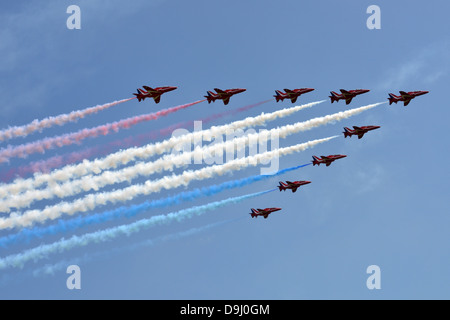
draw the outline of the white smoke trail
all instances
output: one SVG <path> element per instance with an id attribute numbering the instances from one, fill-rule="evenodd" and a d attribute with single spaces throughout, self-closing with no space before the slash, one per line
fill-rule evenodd
<path id="1" fill-rule="evenodd" d="M 62 198 L 93 190 L 97 191 L 102 188 L 108 185 L 132 180 L 140 176 L 148 176 L 166 170 L 172 170 L 176 167 L 179 167 L 192 162 L 191 160 L 199 155 L 210 154 L 220 154 L 225 150 L 240 150 L 244 149 L 253 142 L 261 142 L 263 138 L 274 137 L 274 136 L 284 138 L 289 135 L 308 130 L 336 121 L 342 120 L 354 115 L 358 114 L 375 106 L 371 105 L 340 112 L 333 114 L 287 125 L 258 133 L 255 133 L 229 141 L 214 144 L 214 145 L 196 149 L 190 152 L 186 152 L 179 154 L 169 154 L 153 162 L 144 162 L 115 171 L 105 171 L 101 174 L 96 176 L 87 175 L 77 180 L 69 181 L 62 184 L 51 184 L 47 189 L 34 190 L 30 190 L 24 193 L 10 197 L 5 200 L 0 200 L 0 212 L 9 212 L 11 208 L 23 208 L 28 206 L 34 201 L 49 199 L 56 197 Z"/>
<path id="2" fill-rule="evenodd" d="M 51 117 L 46 118 L 41 120 L 37 120 L 37 119 L 26 125 L 9 127 L 8 129 L 0 130 L 0 141 L 3 141 L 17 137 L 24 137 L 36 131 L 41 131 L 45 128 L 49 128 L 56 125 L 60 126 L 68 122 L 74 122 L 79 119 L 83 118 L 87 115 L 96 113 L 100 111 L 130 100 L 134 99 L 136 98 L 129 98 L 121 100 L 80 110 L 74 111 L 68 114 L 62 114 L 57 116 Z"/>
<path id="3" fill-rule="evenodd" d="M 188 170 L 178 175 L 166 176 L 158 180 L 152 181 L 148 180 L 143 184 L 138 184 L 130 186 L 126 188 L 103 193 L 89 194 L 72 202 L 62 202 L 56 205 L 48 206 L 42 210 L 32 210 L 26 211 L 21 215 L 17 212 L 12 213 L 8 218 L 0 218 L 0 229 L 31 226 L 35 222 L 43 222 L 49 219 L 53 220 L 59 218 L 62 214 L 72 215 L 78 212 L 86 212 L 109 203 L 128 201 L 139 195 L 146 195 L 160 191 L 164 189 L 172 189 L 181 186 L 187 186 L 190 182 L 203 180 L 235 171 L 241 170 L 251 165 L 255 167 L 259 163 L 267 163 L 274 158 L 298 152 L 303 151 L 316 145 L 338 137 L 337 135 L 331 137 L 314 140 L 288 147 L 273 150 L 247 157 L 233 160 L 221 165 L 216 165 L 210 166 L 197 170 Z"/>
<path id="4" fill-rule="evenodd" d="M 130 235 L 157 225 L 168 223 L 175 221 L 180 221 L 187 218 L 191 218 L 196 215 L 200 215 L 227 205 L 236 203 L 274 191 L 275 189 L 271 190 L 245 195 L 214 202 L 199 206 L 193 207 L 164 215 L 157 215 L 146 219 L 142 219 L 130 224 L 114 227 L 85 234 L 81 236 L 75 235 L 68 239 L 62 239 L 51 244 L 43 245 L 25 251 L 21 253 L 8 256 L 0 259 L 0 271 L 9 267 L 17 267 L 22 268 L 28 262 L 32 260 L 37 261 L 42 259 L 53 253 L 60 253 L 78 247 L 86 246 L 91 243 L 98 243 L 108 241 L 122 235 Z"/>
<path id="5" fill-rule="evenodd" d="M 25 158 L 29 155 L 38 152 L 43 153 L 47 150 L 59 147 L 67 146 L 78 143 L 84 139 L 97 137 L 101 135 L 105 135 L 116 132 L 121 129 L 127 129 L 144 121 L 150 121 L 159 119 L 159 118 L 205 101 L 206 100 L 199 100 L 194 102 L 165 109 L 155 112 L 131 117 L 91 128 L 86 128 L 73 132 L 57 136 L 45 138 L 40 140 L 15 146 L 10 145 L 5 148 L 0 149 L 0 163 L 9 161 L 10 158 L 15 157 L 20 157 Z"/>
<path id="6" fill-rule="evenodd" d="M 295 107 L 287 108 L 270 113 L 264 113 L 255 117 L 251 117 L 224 125 L 211 127 L 210 129 L 199 131 L 176 137 L 153 144 L 149 144 L 145 146 L 125 149 L 103 158 L 90 161 L 86 160 L 79 164 L 67 166 L 47 174 L 35 174 L 33 178 L 23 179 L 18 179 L 11 183 L 0 186 L 0 197 L 2 198 L 22 192 L 31 189 L 39 187 L 44 184 L 49 183 L 61 182 L 80 177 L 89 174 L 98 174 L 107 169 L 111 169 L 138 160 L 144 160 L 156 154 L 160 154 L 169 151 L 175 146 L 193 141 L 198 141 L 192 139 L 200 139 L 204 136 L 217 136 L 231 130 L 236 130 L 258 125 L 263 125 L 267 122 L 292 115 L 294 113 L 321 103 L 326 100 L 322 100 Z"/>

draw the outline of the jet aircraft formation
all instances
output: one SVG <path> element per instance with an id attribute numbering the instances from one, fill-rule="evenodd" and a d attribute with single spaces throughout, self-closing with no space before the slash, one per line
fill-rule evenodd
<path id="1" fill-rule="evenodd" d="M 177 89 L 177 87 L 169 86 L 152 88 L 147 86 L 143 86 L 144 89 L 137 89 L 137 93 L 133 93 L 140 102 L 147 98 L 153 98 L 155 103 L 159 103 L 162 94 Z M 217 100 L 222 100 L 224 105 L 228 105 L 232 96 L 246 91 L 246 89 L 240 88 L 228 89 L 224 90 L 215 87 L 214 91 L 207 91 L 207 95 L 204 96 L 209 103 L 214 102 Z M 340 94 L 334 91 L 330 91 L 330 97 L 331 103 L 338 102 L 343 99 L 347 106 L 357 96 L 371 91 L 367 89 L 356 89 L 350 90 L 340 89 Z M 280 90 L 275 90 L 275 95 L 273 96 L 277 102 L 287 99 L 294 104 L 301 95 L 314 91 L 314 88 L 285 89 L 284 92 Z M 426 94 L 430 91 L 399 91 L 399 96 L 389 93 L 388 96 L 389 106 L 393 103 L 403 102 L 406 107 L 411 100 L 418 96 Z M 353 130 L 344 126 L 344 137 L 351 137 L 355 135 L 360 139 L 369 131 L 381 128 L 378 126 L 367 125 L 369 126 L 353 126 Z M 335 154 L 337 155 L 319 156 L 321 157 L 314 156 L 312 161 L 313 166 L 323 164 L 328 167 L 335 161 L 347 157 L 346 155 Z M 294 194 L 300 186 L 311 183 L 311 181 L 292 181 L 280 182 L 278 186 L 279 191 L 291 190 Z M 266 219 L 272 213 L 283 209 L 275 207 L 274 208 L 256 209 L 252 208 L 250 214 L 253 219 L 261 215 Z"/>
<path id="2" fill-rule="evenodd" d="M 152 88 L 144 84 L 143 89 L 139 88 L 137 89 L 137 93 L 133 93 L 139 101 L 143 101 L 147 98 L 154 98 L 155 103 L 159 103 L 162 94 L 175 90 L 178 87 L 172 86 L 168 86 Z M 213 89 L 217 92 L 207 91 L 207 95 L 203 96 L 207 99 L 208 103 L 214 102 L 217 100 L 223 100 L 224 105 L 228 105 L 231 96 L 247 91 L 243 88 L 238 88 L 222 90 L 218 88 Z M 331 103 L 338 102 L 341 100 L 345 100 L 346 104 L 350 104 L 354 97 L 371 91 L 367 89 L 356 89 L 350 90 L 340 89 L 341 94 L 331 91 L 329 96 Z M 275 90 L 275 96 L 276 102 L 283 101 L 288 98 L 294 104 L 300 96 L 304 94 L 316 90 L 313 88 L 300 88 L 298 89 L 284 89 L 285 93 L 279 90 Z M 411 100 L 418 96 L 426 94 L 430 91 L 413 91 L 407 92 L 403 91 L 399 91 L 400 97 L 389 92 L 389 104 L 400 102 L 404 102 L 404 106 L 407 106 Z"/>
<path id="3" fill-rule="evenodd" d="M 77 151 L 11 168 L 6 172 L 0 172 L 0 180 L 14 179 L 12 183 L 0 183 L 0 230 L 23 229 L 0 237 L 0 248 L 38 238 L 39 246 L 0 258 L 0 270 L 11 267 L 22 267 L 25 263 L 42 259 L 53 253 L 57 253 L 94 243 L 103 242 L 125 234 L 129 235 L 154 226 L 195 216 L 252 198 L 280 190 L 279 197 L 292 197 L 301 193 L 311 181 L 289 178 L 268 190 L 232 197 L 163 214 L 155 215 L 129 223 L 64 238 L 52 243 L 43 244 L 40 239 L 46 235 L 54 235 L 124 217 L 134 217 L 155 208 L 162 208 L 203 197 L 209 197 L 217 193 L 275 177 L 309 165 L 321 167 L 326 171 L 336 160 L 346 158 L 346 154 L 332 154 L 318 157 L 314 155 L 311 162 L 294 166 L 271 174 L 262 174 L 197 188 L 159 199 L 150 199 L 140 203 L 114 208 L 114 204 L 177 188 L 259 164 L 259 160 L 303 151 L 320 143 L 334 139 L 337 135 L 279 148 L 273 145 L 270 151 L 264 150 L 262 154 L 245 156 L 245 161 L 233 158 L 229 163 L 207 166 L 197 170 L 183 170 L 189 158 L 217 153 L 218 149 L 238 144 L 246 148 L 250 136 L 233 137 L 218 148 L 216 143 L 198 149 L 168 154 L 179 145 L 195 141 L 194 132 L 141 146 L 150 138 L 167 136 L 175 128 L 183 127 L 185 121 L 130 139 L 112 141 L 104 148 L 98 144 L 81 152 Z M 226 106 L 235 95 L 247 91 L 241 88 L 223 90 L 216 87 L 201 99 L 141 115 L 133 116 L 104 124 L 13 146 L 9 145 L 0 149 L 0 163 L 9 162 L 10 158 L 26 158 L 31 154 L 78 143 L 82 140 L 116 132 L 120 129 L 127 129 L 144 121 L 156 120 L 202 102 L 213 103 L 220 99 Z M 134 99 L 140 102 L 153 99 L 155 104 L 159 104 L 163 94 L 179 89 L 174 86 L 145 86 L 138 89 L 134 96 L 92 107 L 34 121 L 25 125 L 10 127 L 0 131 L 0 142 L 17 137 L 22 137 L 45 128 L 76 121 L 88 115 Z M 208 128 L 201 133 L 211 136 L 215 134 L 224 135 L 231 129 L 239 129 L 258 126 L 279 118 L 287 117 L 298 111 L 325 102 L 321 100 L 249 117 Z M 318 117 L 272 129 L 274 133 L 283 133 L 282 137 L 345 119 L 382 104 L 372 103 L 367 105 Z M 211 115 L 203 119 L 215 119 L 249 109 L 270 101 L 279 102 L 288 99 L 293 104 L 305 94 L 316 91 L 312 88 L 275 90 L 273 98 L 239 108 Z M 250 214 L 254 221 L 264 221 L 273 213 L 282 211 L 280 205 L 261 205 L 251 208 Z M 340 89 L 341 94 L 331 91 L 331 105 L 343 99 L 347 105 L 369 89 L 349 90 Z M 344 138 L 355 135 L 360 139 L 381 126 L 359 124 L 344 128 Z M 407 106 L 413 98 L 429 93 L 425 91 L 401 91 L 399 96 L 389 93 L 389 104 L 401 101 Z M 110 186 L 167 171 L 174 171 L 179 168 L 183 171 L 161 177 L 118 188 Z M 94 210 L 98 213 L 91 216 L 58 219 L 65 216 Z M 54 224 L 34 228 L 33 224 L 59 220 Z M 34 208 L 29 206 L 38 201 L 50 202 Z M 98 212 L 97 208 L 111 206 L 104 211 Z M 263 137 L 266 132 L 259 132 L 256 138 Z M 25 178 L 28 173 L 38 173 L 31 177 Z M 167 154 L 153 161 L 154 156 Z M 98 191 L 109 185 L 109 190 Z M 111 152 L 111 148 L 120 150 Z M 246 213 L 241 213 L 249 220 Z"/>

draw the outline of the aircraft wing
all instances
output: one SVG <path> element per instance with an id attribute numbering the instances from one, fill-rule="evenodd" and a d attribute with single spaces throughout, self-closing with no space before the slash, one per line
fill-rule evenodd
<path id="1" fill-rule="evenodd" d="M 406 106 L 410 103 L 411 99 L 408 99 L 404 101 L 404 106 Z"/>
<path id="2" fill-rule="evenodd" d="M 143 88 L 144 88 L 149 92 L 154 92 L 156 91 L 152 88 L 148 86 L 145 86 L 144 84 Z"/>
<path id="3" fill-rule="evenodd" d="M 285 89 L 283 90 L 287 93 L 293 93 L 293 91 L 289 89 Z"/>
<path id="4" fill-rule="evenodd" d="M 358 134 L 358 139 L 361 139 L 364 135 L 364 133 L 360 133 L 362 134 Z"/>
<path id="5" fill-rule="evenodd" d="M 293 183 L 294 182 L 288 181 L 286 181 L 287 184 L 292 185 Z"/>
<path id="6" fill-rule="evenodd" d="M 353 97 L 348 97 L 350 98 L 346 98 L 346 103 L 347 105 L 351 103 Z"/>
<path id="7" fill-rule="evenodd" d="M 330 166 L 331 162 L 327 162 L 326 165 L 327 167 Z"/>
<path id="8" fill-rule="evenodd" d="M 293 187 L 292 192 L 295 193 L 296 192 L 298 187 L 294 188 Z"/>
<path id="9" fill-rule="evenodd" d="M 343 89 L 340 89 L 341 93 L 345 95 L 347 95 L 351 93 Z"/>
<path id="10" fill-rule="evenodd" d="M 269 214 L 264 214 L 264 218 L 267 219 Z"/>
<path id="11" fill-rule="evenodd" d="M 216 88 L 213 89 L 218 93 L 222 94 L 226 93 L 226 92 L 220 89 Z"/>
<path id="12" fill-rule="evenodd" d="M 409 96 L 408 93 L 407 93 L 403 91 L 399 91 L 399 92 L 402 97 L 407 96 Z"/>
<path id="13" fill-rule="evenodd" d="M 229 103 L 230 99 L 230 97 L 226 97 L 228 98 L 223 99 L 224 105 L 227 105 Z"/>
<path id="14" fill-rule="evenodd" d="M 292 99 L 291 97 L 291 102 L 294 103 L 297 101 L 297 97 L 293 97 Z"/>
<path id="15" fill-rule="evenodd" d="M 157 95 L 159 96 L 155 96 L 154 99 L 155 103 L 159 103 L 160 101 L 161 95 Z"/>
<path id="16" fill-rule="evenodd" d="M 329 160 L 331 159 L 326 156 L 321 156 L 322 160 Z"/>
<path id="17" fill-rule="evenodd" d="M 361 128 L 357 126 L 353 126 L 354 129 L 357 130 L 363 130 Z"/>

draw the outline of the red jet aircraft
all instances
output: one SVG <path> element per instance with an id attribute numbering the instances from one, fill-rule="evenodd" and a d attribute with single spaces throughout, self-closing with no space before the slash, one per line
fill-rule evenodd
<path id="1" fill-rule="evenodd" d="M 353 135 L 357 135 L 359 140 L 360 139 L 364 136 L 365 132 L 366 133 L 369 131 L 374 130 L 380 128 L 380 126 L 364 126 L 360 127 L 356 126 L 353 126 L 353 130 L 348 128 L 349 127 L 344 127 L 344 137 L 346 138 L 347 136 L 351 137 Z"/>
<path id="2" fill-rule="evenodd" d="M 207 96 L 203 96 L 207 99 L 208 103 L 214 102 L 215 100 L 219 99 L 223 100 L 224 105 L 228 105 L 231 96 L 235 94 L 237 94 L 246 91 L 246 89 L 242 89 L 240 88 L 223 90 L 216 88 L 213 89 L 217 92 L 215 93 L 211 91 L 207 91 Z"/>
<path id="3" fill-rule="evenodd" d="M 269 215 L 270 214 L 273 212 L 281 210 L 281 208 L 273 208 L 257 209 L 253 209 L 252 207 L 251 211 L 253 211 L 249 214 L 253 217 L 252 218 L 260 216 L 262 216 L 266 219 Z"/>
<path id="4" fill-rule="evenodd" d="M 145 100 L 145 98 L 154 98 L 155 103 L 159 103 L 162 94 L 177 89 L 177 87 L 173 87 L 169 86 L 153 88 L 147 86 L 143 86 L 143 88 L 148 91 L 144 91 L 143 89 L 137 89 L 138 92 L 133 94 L 137 97 L 137 98 L 140 103 L 141 100 Z"/>
<path id="5" fill-rule="evenodd" d="M 315 90 L 312 88 L 301 88 L 299 89 L 294 89 L 292 90 L 288 89 L 284 89 L 285 93 L 279 90 L 275 90 L 276 94 L 276 95 L 273 96 L 276 98 L 276 102 L 282 101 L 285 99 L 290 99 L 292 103 L 295 103 L 298 97 L 303 94 L 310 92 Z"/>
<path id="6" fill-rule="evenodd" d="M 341 93 L 342 94 L 339 94 L 333 91 L 330 92 L 331 96 L 328 97 L 331 98 L 331 103 L 335 102 L 333 101 L 339 102 L 339 100 L 345 100 L 347 105 L 351 102 L 354 97 L 361 94 L 369 92 L 370 90 L 363 89 L 359 89 L 351 90 L 347 91 L 343 89 L 340 89 Z"/>
<path id="7" fill-rule="evenodd" d="M 323 163 L 327 165 L 325 166 L 329 166 L 333 161 L 346 157 L 346 155 L 331 155 L 327 156 L 321 156 L 321 158 L 316 157 L 318 156 L 313 156 L 313 162 L 312 160 L 313 166 L 317 164 L 319 167 L 321 163 Z"/>
<path id="8" fill-rule="evenodd" d="M 300 186 L 305 185 L 311 183 L 311 181 L 293 181 L 295 182 L 286 181 L 285 183 L 280 181 L 278 187 L 280 191 L 284 191 L 288 189 L 291 189 L 294 194 Z"/>
<path id="9" fill-rule="evenodd" d="M 428 93 L 430 91 L 413 91 L 409 92 L 399 91 L 400 95 L 401 96 L 397 96 L 391 93 L 389 93 L 389 104 L 390 106 L 393 102 L 396 103 L 402 101 L 404 102 L 404 106 L 407 106 L 410 102 L 413 99 L 418 96 L 423 95 Z"/>

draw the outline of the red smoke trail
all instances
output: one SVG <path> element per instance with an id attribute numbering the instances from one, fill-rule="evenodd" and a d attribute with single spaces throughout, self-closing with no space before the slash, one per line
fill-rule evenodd
<path id="1" fill-rule="evenodd" d="M 41 131 L 45 128 L 49 128 L 56 125 L 62 126 L 64 124 L 68 122 L 74 122 L 90 114 L 93 114 L 124 102 L 126 102 L 136 98 L 134 97 L 130 98 L 88 108 L 82 110 L 74 111 L 68 114 L 63 114 L 56 116 L 52 117 L 48 117 L 44 119 L 40 120 L 35 120 L 28 124 L 27 125 L 10 127 L 8 129 L 0 130 L 0 141 L 11 139 L 17 137 L 24 137 L 36 131 Z"/>
<path id="2" fill-rule="evenodd" d="M 38 141 L 17 146 L 9 146 L 6 148 L 0 149 L 0 162 L 7 162 L 9 158 L 16 157 L 26 158 L 30 154 L 39 152 L 43 153 L 47 150 L 57 147 L 61 147 L 77 143 L 84 139 L 108 134 L 112 131 L 116 132 L 120 129 L 126 129 L 141 122 L 160 119 L 159 118 L 199 103 L 205 101 L 206 99 L 158 111 L 154 113 L 137 116 L 89 129 L 83 129 L 77 132 L 71 133 L 56 137 L 43 139 Z"/>
<path id="3" fill-rule="evenodd" d="M 36 172 L 48 173 L 53 169 L 58 168 L 62 166 L 80 162 L 85 159 L 103 156 L 122 148 L 137 147 L 154 140 L 171 135 L 174 130 L 181 128 L 193 128 L 193 121 L 184 121 L 170 126 L 160 130 L 156 130 L 146 133 L 111 142 L 106 145 L 95 147 L 86 148 L 80 151 L 58 156 L 52 157 L 46 160 L 36 161 L 29 164 L 29 165 L 11 169 L 0 176 L 1 181 L 7 182 L 17 177 L 23 177 Z M 235 109 L 212 115 L 199 120 L 206 124 L 215 120 L 237 114 L 251 109 L 271 101 L 271 99 L 260 102 Z"/>

